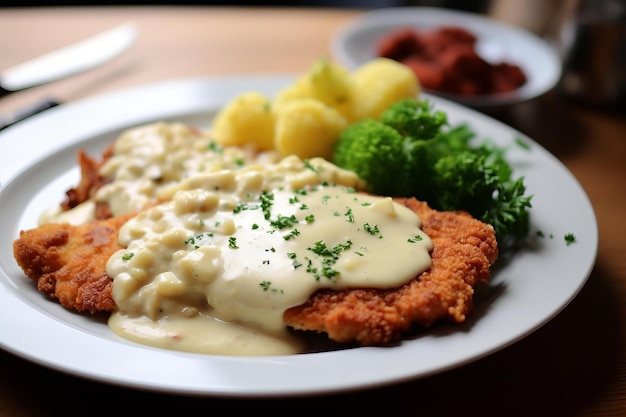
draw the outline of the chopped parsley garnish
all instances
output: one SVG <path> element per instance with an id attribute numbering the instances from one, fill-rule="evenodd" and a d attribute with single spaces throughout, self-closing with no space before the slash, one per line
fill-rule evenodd
<path id="1" fill-rule="evenodd" d="M 223 148 L 220 145 L 213 141 L 211 141 L 208 145 L 208 149 L 213 152 L 221 154 L 223 152 Z"/>
<path id="2" fill-rule="evenodd" d="M 271 215 L 270 210 L 270 209 L 273 204 L 274 196 L 272 193 L 268 193 L 267 191 L 263 191 L 260 196 L 261 206 L 262 209 L 264 214 L 264 218 L 268 221 Z"/>
<path id="3" fill-rule="evenodd" d="M 276 219 L 269 222 L 271 226 L 280 230 L 290 227 L 291 227 L 299 222 L 295 216 L 296 215 L 286 216 L 282 215 L 278 215 Z"/>
<path id="4" fill-rule="evenodd" d="M 314 242 L 314 246 L 306 248 L 319 257 L 321 262 L 320 268 L 314 267 L 313 262 L 309 257 L 308 259 L 307 272 L 312 273 L 317 281 L 322 277 L 324 277 L 332 280 L 339 275 L 339 271 L 335 270 L 333 266 L 337 261 L 342 252 L 349 249 L 352 245 L 351 241 L 347 240 L 345 244 L 340 243 L 330 247 L 322 240 Z"/>
<path id="5" fill-rule="evenodd" d="M 236 214 L 241 212 L 241 211 L 250 209 L 252 207 L 247 203 L 240 203 L 233 209 L 233 213 Z M 255 209 L 259 207 L 256 206 L 251 206 Z"/>
<path id="6" fill-rule="evenodd" d="M 304 159 L 303 163 L 306 168 L 312 170 L 310 171 L 316 172 L 318 171 L 317 168 L 312 165 L 309 159 Z"/>
<path id="7" fill-rule="evenodd" d="M 350 223 L 354 223 L 354 216 L 351 208 L 347 207 L 347 211 L 345 213 L 346 221 Z"/>
<path id="8" fill-rule="evenodd" d="M 517 137 L 515 139 L 515 143 L 522 148 L 526 150 L 531 150 L 530 145 L 523 141 L 521 138 Z"/>
<path id="9" fill-rule="evenodd" d="M 285 235 L 283 237 L 284 240 L 290 240 L 290 239 L 299 235 L 300 235 L 300 233 L 298 229 L 294 229 Z"/>
<path id="10" fill-rule="evenodd" d="M 267 281 L 263 281 L 259 284 L 263 291 L 269 291 L 281 293 L 281 294 L 284 293 L 283 290 L 280 290 L 272 286 L 272 283 L 273 282 L 265 280 Z"/>
<path id="11" fill-rule="evenodd" d="M 214 236 L 214 234 L 212 233 L 203 233 L 193 236 L 191 236 L 184 241 L 183 243 L 186 245 L 193 245 L 193 249 L 198 249 L 200 241 L 201 241 L 206 237 L 210 238 Z"/>
<path id="12" fill-rule="evenodd" d="M 368 233 L 372 235 L 379 233 L 379 230 L 377 225 L 372 226 L 368 223 L 365 223 L 364 226 L 364 230 Z"/>

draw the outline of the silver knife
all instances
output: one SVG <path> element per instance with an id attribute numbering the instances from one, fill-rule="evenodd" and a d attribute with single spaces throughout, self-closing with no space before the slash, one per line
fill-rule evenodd
<path id="1" fill-rule="evenodd" d="M 6 92 L 14 92 L 67 77 L 93 68 L 103 64 L 119 55 L 132 45 L 137 35 L 137 28 L 132 23 L 126 23 L 112 29 L 76 43 L 38 57 L 4 70 L 0 74 L 0 88 Z"/>
<path id="2" fill-rule="evenodd" d="M 99 66 L 113 59 L 129 48 L 137 38 L 137 28 L 131 23 L 125 23 L 107 31 L 73 44 L 51 52 L 4 70 L 0 74 L 0 97 L 15 92 L 71 76 Z M 53 100 L 45 100 L 27 109 L 23 109 L 5 120 L 0 120 L 0 130 L 16 122 L 60 103 Z"/>

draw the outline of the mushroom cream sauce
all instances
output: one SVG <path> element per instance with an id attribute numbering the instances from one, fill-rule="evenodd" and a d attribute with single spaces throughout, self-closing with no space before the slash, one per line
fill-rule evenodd
<path id="1" fill-rule="evenodd" d="M 116 140 L 113 157 L 102 166 L 100 174 L 114 179 L 98 191 L 94 200 L 109 202 L 115 215 L 144 209 L 158 200 L 162 203 L 142 211 L 120 229 L 118 239 L 123 248 L 108 260 L 107 272 L 113 279 L 113 297 L 118 307 L 107 323 L 116 334 L 139 343 L 173 350 L 224 355 L 274 355 L 299 353 L 305 349 L 300 339 L 287 330 L 282 318 L 285 310 L 303 303 L 319 288 L 344 289 L 354 287 L 396 288 L 406 283 L 430 266 L 431 239 L 420 230 L 421 220 L 413 211 L 386 198 L 356 192 L 364 186 L 356 175 L 320 158 L 303 160 L 293 155 L 280 160 L 259 156 L 240 148 L 221 148 L 208 135 L 181 124 L 156 123 L 129 130 Z M 41 220 L 84 222 L 93 218 L 94 202 L 87 202 L 68 213 L 47 213 Z"/>

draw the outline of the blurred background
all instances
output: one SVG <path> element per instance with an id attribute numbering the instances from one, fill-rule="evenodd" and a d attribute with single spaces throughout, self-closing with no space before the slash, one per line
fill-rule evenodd
<path id="1" fill-rule="evenodd" d="M 399 6 L 409 6 L 413 5 L 451 7 L 462 9 L 482 9 L 490 2 L 483 0 L 470 1 L 458 0 L 435 0 L 413 1 L 391 0 L 330 0 L 254 1 L 237 1 L 183 0 L 179 1 L 171 0 L 134 0 L 130 1 L 118 0 L 95 0 L 91 1 L 81 0 L 0 0 L 0 5 L 7 7 L 46 6 L 56 6 L 85 5 L 89 6 L 102 5 L 176 5 L 180 6 L 189 5 L 243 6 L 260 7 L 326 7 L 349 8 L 375 8 Z"/>
<path id="2" fill-rule="evenodd" d="M 626 6 L 626 0 L 458 0 L 278 0 L 270 1 L 238 0 L 234 1 L 220 0 L 64 0 L 0 0 L 0 7 L 38 7 L 61 6 L 157 6 L 201 6 L 270 7 L 319 7 L 372 9 L 388 7 L 419 6 L 450 8 L 489 15 L 523 27 L 541 35 L 560 26 L 563 18 L 573 15 L 576 10 L 595 10 L 600 14 L 624 22 L 624 10 Z"/>
<path id="3" fill-rule="evenodd" d="M 626 0 L 393 0 L 284 0 L 264 1 L 242 0 L 237 1 L 215 0 L 0 0 L 0 8 L 13 7 L 97 6 L 216 6 L 253 7 L 315 7 L 373 9 L 389 7 L 422 6 L 447 8 L 483 14 L 506 23 L 526 29 L 551 43 L 558 51 L 563 63 L 563 73 L 559 88 L 566 95 L 596 104 L 623 105 L 626 100 Z"/>
<path id="4" fill-rule="evenodd" d="M 201 6 L 270 7 L 320 7 L 372 9 L 390 7 L 419 6 L 448 8 L 490 15 L 495 17 L 523 27 L 541 35 L 558 25 L 558 20 L 576 8 L 583 7 L 583 3 L 598 4 L 609 2 L 616 2 L 625 3 L 626 0 L 476 0 L 469 1 L 465 0 L 280 0 L 268 1 L 240 0 L 234 1 L 218 0 L 68 0 L 0 0 L 0 7 L 39 7 L 62 6 L 158 6 Z"/>

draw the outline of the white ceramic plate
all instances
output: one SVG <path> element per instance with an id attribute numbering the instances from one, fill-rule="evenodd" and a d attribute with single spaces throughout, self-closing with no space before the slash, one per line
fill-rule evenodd
<path id="1" fill-rule="evenodd" d="M 181 121 L 207 128 L 217 109 L 239 93 L 252 89 L 271 95 L 292 81 L 292 77 L 250 77 L 239 78 L 183 80 L 124 91 L 54 108 L 0 133 L 0 181 L 4 186 L 0 196 L 0 347 L 29 360 L 73 375 L 123 386 L 167 392 L 232 397 L 301 395 L 343 391 L 395 383 L 444 371 L 488 355 L 523 338 L 547 322 L 569 303 L 584 284 L 595 262 L 598 234 L 594 211 L 584 191 L 567 169 L 541 146 L 511 128 L 478 113 L 442 99 L 430 97 L 437 108 L 446 111 L 453 123 L 467 122 L 483 137 L 489 137 L 501 145 L 511 145 L 517 137 L 530 145 L 530 152 L 515 145 L 508 156 L 518 175 L 524 175 L 529 194 L 533 194 L 532 229 L 544 231 L 545 237 L 535 239 L 530 247 L 499 266 L 494 274 L 489 295 L 479 304 L 468 322 L 458 326 L 442 325 L 398 346 L 383 348 L 373 347 L 279 357 L 229 357 L 182 353 L 143 346 L 116 337 L 102 320 L 72 313 L 38 293 L 16 264 L 12 256 L 12 243 L 20 229 L 33 227 L 41 210 L 59 202 L 65 190 L 78 181 L 75 154 L 82 147 L 92 154 L 99 152 L 125 128 L 158 120 Z M 567 246 L 564 237 L 568 233 L 575 233 L 578 242 Z"/>
<path id="2" fill-rule="evenodd" d="M 339 31 L 333 39 L 331 47 L 335 60 L 352 70 L 375 58 L 377 45 L 383 36 L 401 28 L 410 27 L 420 30 L 431 30 L 441 26 L 455 26 L 465 28 L 477 36 L 476 49 L 480 56 L 491 63 L 507 62 L 519 65 L 527 76 L 527 82 L 517 90 L 507 93 L 487 95 L 465 96 L 426 90 L 424 91 L 474 107 L 482 107 L 518 103 L 538 96 L 552 89 L 559 80 L 561 73 L 561 63 L 558 55 L 552 47 L 533 34 L 516 27 L 510 26 L 477 14 L 453 10 L 424 7 L 392 7 L 364 13 Z"/>

